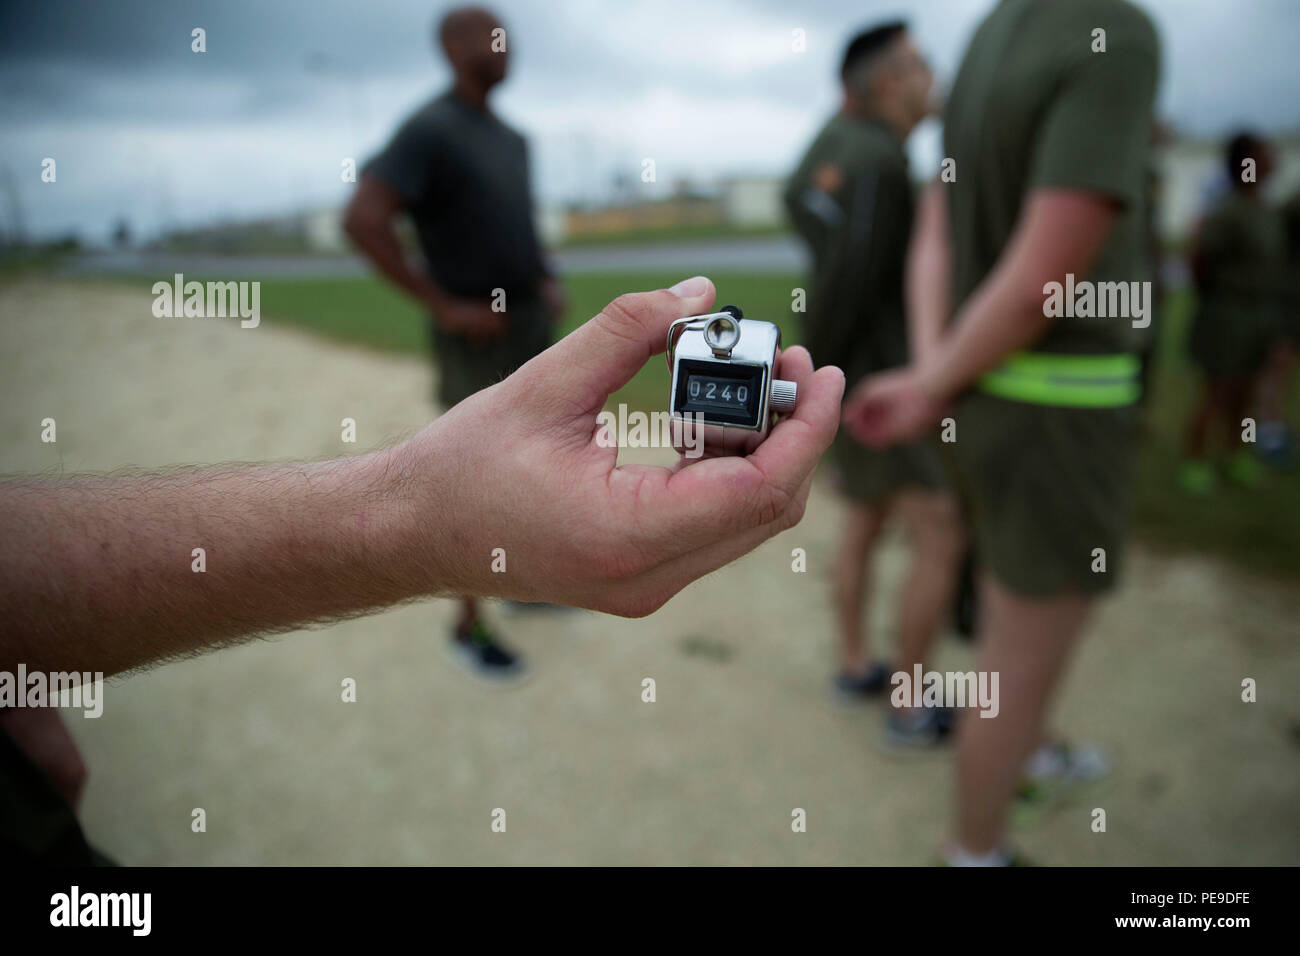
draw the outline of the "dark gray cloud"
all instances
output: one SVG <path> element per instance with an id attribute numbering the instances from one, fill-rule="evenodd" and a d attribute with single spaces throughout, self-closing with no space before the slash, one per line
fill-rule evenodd
<path id="1" fill-rule="evenodd" d="M 74 228 L 101 234 L 115 215 L 133 215 L 146 230 L 164 223 L 336 202 L 346 193 L 336 176 L 340 157 L 362 157 L 378 146 L 403 114 L 446 82 L 447 75 L 431 44 L 431 25 L 449 4 L 399 0 L 107 0 L 95 3 L 44 0 L 0 6 L 0 163 L 11 170 L 31 228 L 48 233 Z M 494 4 L 508 27 L 515 68 L 499 99 L 500 110 L 533 139 L 540 191 L 551 199 L 571 198 L 652 156 L 661 165 L 661 177 L 783 170 L 835 100 L 833 73 L 846 35 L 866 24 L 890 16 L 906 17 L 943 78 L 952 76 L 970 33 L 990 5 L 988 0 L 652 0 L 508 0 Z M 1300 35 L 1300 3 L 1285 0 L 1141 0 L 1160 28 L 1165 51 L 1161 109 L 1181 130 L 1212 135 L 1243 123 L 1274 130 L 1299 128 L 1294 42 Z M 58 188 L 43 188 L 36 173 L 44 156 L 59 158 Z M 207 30 L 207 53 L 190 52 L 190 30 Z M 808 36 L 807 52 L 793 54 L 789 39 L 796 28 Z"/>

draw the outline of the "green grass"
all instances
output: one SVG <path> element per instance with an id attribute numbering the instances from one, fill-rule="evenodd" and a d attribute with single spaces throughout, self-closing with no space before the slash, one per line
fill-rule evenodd
<path id="1" fill-rule="evenodd" d="M 262 281 L 260 305 L 266 323 L 295 325 L 335 340 L 390 352 L 424 353 L 428 348 L 427 318 L 409 298 L 381 280 L 369 277 L 360 279 L 282 279 Z"/>
<path id="2" fill-rule="evenodd" d="M 377 278 L 332 280 L 271 280 L 262 282 L 261 305 L 265 323 L 297 325 L 334 339 L 383 350 L 424 354 L 428 347 L 425 319 L 415 306 Z M 783 325 L 783 344 L 797 343 L 798 325 L 784 319 L 790 315 L 791 290 L 800 283 L 794 275 L 761 276 L 716 274 L 711 276 L 718 290 L 718 307 L 735 301 L 752 317 L 766 317 Z M 557 334 L 567 334 L 622 293 L 668 287 L 686 276 L 677 273 L 645 274 L 609 273 L 564 277 L 570 306 Z M 661 359 L 650 362 L 627 386 L 609 399 L 612 406 L 624 401 L 631 409 L 653 410 L 661 407 L 669 386 L 666 362 Z"/>
<path id="3" fill-rule="evenodd" d="M 633 229 L 610 233 L 597 233 L 564 237 L 558 248 L 607 247 L 632 244 L 641 245 L 723 239 L 749 238 L 789 234 L 789 228 L 783 224 L 756 226 L 738 226 L 723 224 L 681 224 L 676 226 Z"/>
<path id="4" fill-rule="evenodd" d="M 1163 328 L 1156 384 L 1149 409 L 1148 432 L 1141 445 L 1137 482 L 1135 529 L 1146 541 L 1167 549 L 1216 553 L 1249 570 L 1300 580 L 1300 472 L 1272 475 L 1264 488 L 1251 492 L 1223 483 L 1214 497 L 1189 500 L 1174 485 L 1184 423 L 1198 392 L 1201 380 L 1187 361 L 1184 344 L 1193 302 L 1190 293 L 1170 295 L 1160 318 Z M 263 322 L 300 327 L 339 341 L 394 352 L 423 354 L 427 348 L 426 321 L 417 308 L 379 279 L 368 278 L 329 280 L 267 280 L 262 283 Z M 784 344 L 797 343 L 799 328 L 790 315 L 791 290 L 802 282 L 795 274 L 752 275 L 718 273 L 711 275 L 718 289 L 718 306 L 733 302 L 742 306 L 748 316 L 776 321 L 782 326 Z M 566 275 L 571 308 L 559 331 L 566 334 L 622 292 L 662 288 L 684 277 L 676 273 Z M 625 401 L 631 409 L 662 410 L 669 385 L 664 359 L 655 358 L 609 401 L 612 406 Z M 1300 396 L 1293 387 L 1289 404 L 1290 421 L 1300 422 Z"/>
<path id="5" fill-rule="evenodd" d="M 1194 303 L 1191 292 L 1170 295 L 1160 319 L 1164 321 L 1156 379 L 1138 465 L 1135 526 L 1145 540 L 1171 549 L 1218 552 L 1246 569 L 1300 579 L 1300 470 L 1285 474 L 1271 472 L 1264 486 L 1251 492 L 1221 480 L 1218 492 L 1204 499 L 1189 499 L 1175 485 L 1185 422 L 1200 392 L 1200 376 L 1187 360 L 1185 343 Z M 1300 424 L 1300 393 L 1294 380 L 1287 400 L 1288 421 Z"/>

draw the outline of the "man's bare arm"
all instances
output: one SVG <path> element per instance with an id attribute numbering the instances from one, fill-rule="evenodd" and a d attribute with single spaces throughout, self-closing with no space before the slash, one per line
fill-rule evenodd
<path id="1" fill-rule="evenodd" d="M 401 532 L 409 520 L 399 450 L 308 464 L 175 469 L 151 475 L 8 482 L 0 486 L 0 609 L 6 633 L 0 667 L 23 661 L 32 667 L 118 672 L 151 661 L 185 654 L 250 633 L 268 632 L 390 604 L 416 595 Z"/>
<path id="2" fill-rule="evenodd" d="M 413 269 L 401 247 L 394 223 L 404 207 L 399 195 L 381 180 L 371 175 L 362 176 L 344 214 L 343 226 L 346 233 L 383 276 L 427 309 L 444 298 L 444 293 L 432 277 L 420 270 Z"/>
<path id="3" fill-rule="evenodd" d="M 422 595 L 450 593 L 551 601 L 632 616 L 647 615 L 692 581 L 740 556 L 800 520 L 816 463 L 836 432 L 844 376 L 833 366 L 814 372 L 806 350 L 796 347 L 782 353 L 779 375 L 798 384 L 800 405 L 749 457 L 705 459 L 675 469 L 617 465 L 618 449 L 596 439 L 596 416 L 608 398 L 663 348 L 667 327 L 676 318 L 710 311 L 713 285 L 700 277 L 669 290 L 625 296 L 504 381 L 462 402 L 407 442 L 385 451 L 329 462 L 294 465 L 231 465 L 144 476 L 0 481 L 0 668 L 118 672 L 266 632 L 342 617 Z M 205 571 L 195 571 L 195 548 L 204 548 Z"/>
<path id="4" fill-rule="evenodd" d="M 344 215 L 344 229 L 358 247 L 384 276 L 414 299 L 423 309 L 433 314 L 441 328 L 475 342 L 498 340 L 507 333 L 504 314 L 494 312 L 487 300 L 477 300 L 449 294 L 427 273 L 412 266 L 402 249 L 394 225 L 396 216 L 403 210 L 402 200 L 395 191 L 375 176 L 363 175 Z"/>
<path id="5" fill-rule="evenodd" d="M 861 383 L 845 403 L 844 422 L 860 441 L 877 447 L 919 436 L 941 418 L 949 400 L 1010 354 L 1038 340 L 1052 319 L 1044 314 L 1044 285 L 1050 281 L 1064 281 L 1065 274 L 1087 275 L 1108 234 L 1117 210 L 1104 196 L 1076 191 L 1043 189 L 1029 195 L 1015 231 L 994 269 L 968 298 L 945 335 L 909 367 L 873 376 Z"/>
<path id="6" fill-rule="evenodd" d="M 1044 283 L 1064 280 L 1066 274 L 1087 275 L 1117 216 L 1117 208 L 1111 200 L 1095 193 L 1044 188 L 1030 194 L 1010 242 L 992 272 L 966 301 L 948 334 L 921 368 L 922 386 L 935 399 L 948 399 L 1015 351 L 1039 339 L 1052 320 L 1044 314 Z"/>
<path id="7" fill-rule="evenodd" d="M 945 185 L 936 179 L 924 190 L 919 206 L 916 225 L 909 247 L 905 276 L 910 351 L 914 361 L 923 360 L 933 354 L 944 331 L 951 307 L 951 253 Z"/>

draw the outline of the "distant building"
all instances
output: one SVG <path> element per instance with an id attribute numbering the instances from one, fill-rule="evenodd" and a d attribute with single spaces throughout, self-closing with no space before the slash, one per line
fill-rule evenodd
<path id="1" fill-rule="evenodd" d="M 1226 174 L 1222 167 L 1225 138 L 1178 138 L 1156 149 L 1156 165 L 1161 180 L 1158 201 L 1158 229 L 1164 241 L 1178 243 L 1188 239 L 1216 190 L 1221 187 Z M 1290 195 L 1300 188 L 1300 132 L 1275 136 L 1272 140 L 1278 158 L 1275 173 L 1268 187 L 1268 194 L 1275 199 Z"/>
<path id="2" fill-rule="evenodd" d="M 776 226 L 785 222 L 785 216 L 782 201 L 783 180 L 777 177 L 748 176 L 734 178 L 724 182 L 722 196 L 724 218 L 727 224 L 745 228 Z"/>
<path id="3" fill-rule="evenodd" d="M 782 200 L 783 180 L 780 176 L 737 175 L 703 186 L 679 180 L 668 198 L 636 200 L 636 187 L 629 186 L 622 199 L 597 207 L 563 208 L 543 205 L 534 212 L 539 236 L 544 245 L 553 246 L 564 240 L 661 232 L 682 237 L 697 230 L 703 233 L 781 229 L 786 223 Z M 235 254 L 344 254 L 352 247 L 342 228 L 341 208 L 320 207 L 298 212 L 248 221 L 222 223 L 170 233 L 156 245 L 174 251 L 198 251 Z M 1215 190 L 1223 188 L 1222 138 L 1168 138 L 1154 152 L 1154 166 L 1158 177 L 1157 228 L 1163 242 L 1177 244 L 1187 241 Z M 1271 198 L 1282 198 L 1300 190 L 1300 132 L 1274 136 L 1278 165 L 1268 191 Z M 415 248 L 414 231 L 403 221 L 398 234 L 409 248 Z"/>
<path id="4" fill-rule="evenodd" d="M 342 210 L 335 208 L 327 208 L 302 213 L 301 218 L 302 231 L 306 247 L 313 252 L 332 253 L 340 253 L 348 251 L 350 243 L 342 228 Z"/>
<path id="5" fill-rule="evenodd" d="M 686 226 L 714 226 L 724 222 L 724 204 L 718 199 L 693 196 L 685 196 L 669 199 L 609 206 L 591 209 L 570 209 L 566 217 L 566 234 L 571 237 L 594 236 L 669 229 Z"/>
<path id="6" fill-rule="evenodd" d="M 535 210 L 535 220 L 539 238 L 543 246 L 553 246 L 559 244 L 567 235 L 567 218 L 563 209 L 557 206 L 545 205 Z"/>

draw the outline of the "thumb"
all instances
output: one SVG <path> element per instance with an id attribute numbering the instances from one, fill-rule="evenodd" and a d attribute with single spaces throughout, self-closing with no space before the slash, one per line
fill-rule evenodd
<path id="1" fill-rule="evenodd" d="M 707 277 L 697 276 L 678 283 L 670 289 L 622 295 L 610 303 L 597 315 L 537 358 L 543 374 L 533 381 L 539 391 L 561 400 L 570 406 L 576 401 L 583 412 L 600 410 L 609 394 L 623 387 L 655 355 L 664 351 L 667 331 L 672 322 L 683 317 L 705 313 L 711 309 L 715 296 L 714 285 Z"/>

